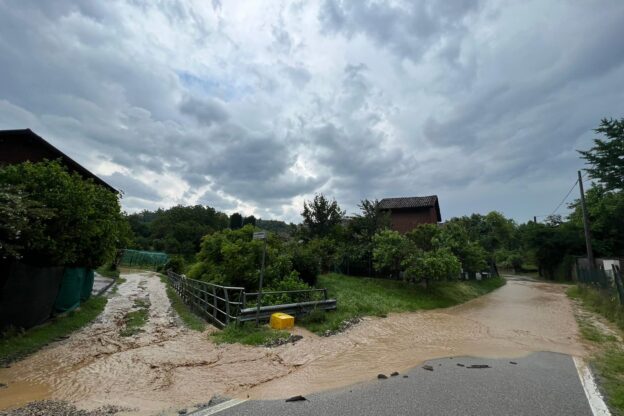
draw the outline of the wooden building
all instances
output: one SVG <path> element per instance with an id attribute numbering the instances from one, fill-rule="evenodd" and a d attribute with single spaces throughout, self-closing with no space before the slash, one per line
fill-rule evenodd
<path id="1" fill-rule="evenodd" d="M 110 185 L 75 161 L 58 149 L 29 129 L 23 129 L 19 130 L 0 130 L 0 166 L 4 165 L 21 163 L 27 161 L 35 163 L 45 160 L 59 160 L 71 172 L 76 172 L 85 179 L 92 179 L 95 183 L 105 187 L 113 192 L 117 193 L 118 191 Z"/>
<path id="2" fill-rule="evenodd" d="M 391 228 L 402 233 L 406 233 L 410 231 L 420 224 L 436 224 L 441 222 L 441 216 L 438 199 L 436 195 L 431 196 L 415 197 L 388 198 L 380 200 L 380 209 L 390 213 Z"/>

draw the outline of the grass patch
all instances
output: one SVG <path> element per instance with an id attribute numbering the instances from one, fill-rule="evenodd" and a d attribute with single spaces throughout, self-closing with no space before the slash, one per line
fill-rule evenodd
<path id="1" fill-rule="evenodd" d="M 166 276 L 161 274 L 160 277 L 161 281 L 166 285 L 166 291 L 172 307 L 178 315 L 186 327 L 192 330 L 199 331 L 203 331 L 206 327 L 206 321 L 197 315 L 184 303 L 180 297 L 171 286 Z"/>
<path id="2" fill-rule="evenodd" d="M 619 346 L 614 343 L 612 343 L 600 353 L 596 355 L 592 361 L 592 367 L 597 372 L 600 385 L 606 396 L 608 404 L 614 415 L 624 415 L 624 350 Z"/>
<path id="3" fill-rule="evenodd" d="M 624 305 L 620 304 L 616 290 L 607 292 L 598 290 L 594 288 L 583 285 L 576 285 L 569 288 L 567 291 L 568 296 L 572 298 L 581 300 L 584 306 L 588 309 L 603 316 L 610 321 L 616 324 L 622 330 L 624 330 Z"/>
<path id="4" fill-rule="evenodd" d="M 601 390 L 605 397 L 611 411 L 615 415 L 624 416 L 624 348 L 612 334 L 606 334 L 586 319 L 577 315 L 577 319 L 581 335 L 587 340 L 593 343 L 597 351 L 589 361 L 596 376 Z M 623 327 L 622 313 L 624 308 L 617 303 L 618 299 L 612 300 L 609 295 L 592 288 L 578 285 L 570 287 L 567 291 L 567 295 L 571 298 L 579 300 L 585 308 L 601 315 L 621 328 Z"/>
<path id="5" fill-rule="evenodd" d="M 136 309 L 126 314 L 123 319 L 124 321 L 124 328 L 120 330 L 119 334 L 123 337 L 130 337 L 143 331 L 142 328 L 147 322 L 149 315 L 150 302 L 146 299 L 136 299 L 133 305 Z"/>
<path id="6" fill-rule="evenodd" d="M 57 317 L 42 325 L 31 329 L 25 332 L 3 336 L 0 339 L 0 364 L 6 364 L 22 358 L 37 351 L 43 347 L 61 337 L 65 337 L 77 330 L 85 326 L 97 317 L 103 310 L 107 302 L 107 298 L 103 296 L 92 297 L 78 308 L 61 317 Z"/>
<path id="7" fill-rule="evenodd" d="M 229 325 L 222 330 L 209 335 L 216 343 L 238 343 L 256 346 L 265 344 L 278 339 L 287 339 L 290 334 L 286 331 L 282 331 L 274 330 L 265 325 L 260 326 L 256 328 L 254 323 L 249 323 L 241 325 Z"/>
<path id="8" fill-rule="evenodd" d="M 120 285 L 126 282 L 128 280 L 122 277 L 118 277 L 120 278 L 117 278 L 113 287 L 111 291 L 109 292 L 112 294 L 116 294 L 118 290 L 119 285 Z"/>
<path id="9" fill-rule="evenodd" d="M 117 269 L 113 269 L 111 264 L 105 264 L 96 269 L 96 272 L 102 276 L 115 279 L 119 277 L 120 273 L 121 272 Z"/>
<path id="10" fill-rule="evenodd" d="M 494 278 L 478 281 L 433 282 L 428 290 L 418 285 L 399 281 L 373 278 L 355 277 L 338 274 L 327 274 L 319 277 L 317 286 L 327 288 L 329 296 L 338 299 L 338 310 L 326 313 L 322 316 L 314 315 L 300 319 L 297 323 L 316 333 L 337 330 L 342 322 L 352 318 L 366 316 L 378 316 L 383 317 L 392 312 L 398 312 L 422 310 L 448 307 L 462 303 L 487 293 L 504 285 L 506 281 L 502 278 Z"/>

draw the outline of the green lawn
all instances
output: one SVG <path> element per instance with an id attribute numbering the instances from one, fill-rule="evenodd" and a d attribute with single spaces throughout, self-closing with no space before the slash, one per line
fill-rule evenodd
<path id="1" fill-rule="evenodd" d="M 495 278 L 479 281 L 467 281 L 435 282 L 431 284 L 429 290 L 414 284 L 391 280 L 373 278 L 355 277 L 337 274 L 329 274 L 320 276 L 316 287 L 327 288 L 329 297 L 337 299 L 338 305 L 337 310 L 323 315 L 316 313 L 309 317 L 298 320 L 298 324 L 303 326 L 314 332 L 319 333 L 338 329 L 341 323 L 352 318 L 366 316 L 384 316 L 391 312 L 400 312 L 422 310 L 447 307 L 459 304 L 487 293 L 505 284 L 505 280 L 501 278 Z"/>
<path id="2" fill-rule="evenodd" d="M 73 332 L 85 326 L 98 316 L 104 308 L 107 302 L 107 298 L 103 296 L 93 297 L 84 303 L 77 309 L 64 316 L 54 318 L 50 321 L 38 327 L 33 328 L 23 333 L 9 335 L 0 338 L 0 364 L 6 364 L 24 357 L 36 351 L 59 338 L 67 336 Z"/>
<path id="3" fill-rule="evenodd" d="M 606 334 L 600 329 L 584 318 L 577 316 L 580 332 L 582 336 L 596 347 L 596 352 L 591 358 L 590 362 L 599 383 L 600 389 L 604 394 L 611 411 L 615 415 L 624 416 L 624 348 L 612 334 Z M 624 307 L 618 304 L 618 299 L 585 286 L 572 286 L 566 291 L 569 297 L 580 300 L 585 308 L 601 315 L 621 328 L 624 328 Z"/>
<path id="4" fill-rule="evenodd" d="M 181 319 L 184 325 L 188 328 L 197 331 L 203 331 L 206 327 L 206 321 L 194 313 L 192 311 L 182 300 L 169 283 L 168 278 L 164 275 L 160 274 L 160 279 L 166 286 L 166 291 L 172 307 Z"/>

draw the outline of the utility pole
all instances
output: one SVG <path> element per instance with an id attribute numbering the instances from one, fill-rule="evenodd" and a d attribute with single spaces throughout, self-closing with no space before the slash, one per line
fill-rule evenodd
<path id="1" fill-rule="evenodd" d="M 259 287 L 257 296 L 256 317 L 256 327 L 259 326 L 261 302 L 262 298 L 263 280 L 265 272 L 265 258 L 266 254 L 267 240 L 268 236 L 266 231 L 259 232 L 254 232 L 253 237 L 254 240 L 264 240 L 262 258 L 260 279 L 259 280 Z"/>
<path id="2" fill-rule="evenodd" d="M 595 267 L 594 257 L 591 242 L 590 226 L 585 200 L 583 184 L 581 171 L 579 169 L 578 174 L 578 181 L 579 185 L 583 218 L 584 231 L 586 244 L 587 254 L 588 261 L 590 270 L 593 270 Z"/>

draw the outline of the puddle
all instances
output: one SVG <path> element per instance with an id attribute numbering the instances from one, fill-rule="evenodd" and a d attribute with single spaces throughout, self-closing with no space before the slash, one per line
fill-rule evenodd
<path id="1" fill-rule="evenodd" d="M 176 410 L 207 401 L 214 395 L 247 397 L 265 399 L 281 398 L 339 387 L 374 378 L 379 373 L 403 371 L 429 359 L 449 356 L 470 355 L 482 357 L 518 357 L 534 351 L 552 351 L 581 356 L 585 351 L 578 341 L 577 328 L 570 303 L 564 293 L 565 287 L 529 281 L 510 280 L 506 286 L 486 296 L 450 309 L 415 313 L 393 314 L 384 319 L 367 318 L 346 332 L 332 337 L 318 337 L 304 330 L 295 331 L 305 337 L 296 343 L 270 348 L 229 345 L 218 346 L 209 341 L 208 332 L 200 333 L 183 329 L 173 316 L 164 285 L 152 273 L 133 273 L 124 275 L 127 280 L 110 300 L 103 314 L 90 326 L 22 361 L 15 363 L 8 369 L 0 369 L 0 381 L 10 386 L 0 391 L 0 409 L 17 406 L 26 402 L 46 398 L 69 401 L 80 408 L 91 409 L 110 404 L 136 409 L 132 414 L 153 414 L 165 411 L 177 414 Z M 149 318 L 143 332 L 129 337 L 119 337 L 124 314 L 133 309 L 134 300 L 148 297 L 150 303 Z"/>

